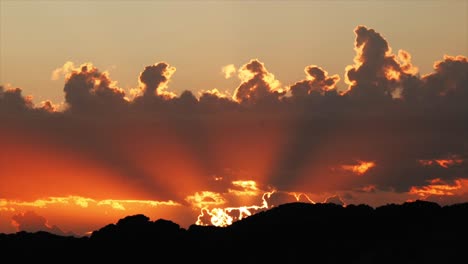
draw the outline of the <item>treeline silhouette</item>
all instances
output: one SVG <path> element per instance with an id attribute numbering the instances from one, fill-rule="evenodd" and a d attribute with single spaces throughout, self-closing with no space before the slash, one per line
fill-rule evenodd
<path id="1" fill-rule="evenodd" d="M 87 261 L 142 261 L 156 263 L 183 263 L 187 261 L 194 261 L 202 263 L 264 262 L 305 263 L 466 263 L 468 244 L 468 203 L 441 206 L 436 203 L 424 201 L 417 201 L 400 204 L 391 204 L 375 208 L 365 205 L 349 205 L 345 207 L 330 203 L 317 204 L 299 203 L 284 204 L 256 214 L 225 227 L 201 226 L 193 225 L 186 229 L 173 222 L 162 219 L 154 221 L 143 215 L 128 216 L 93 232 L 90 237 L 58 236 L 46 232 L 5 234 L 0 234 L 0 251 L 15 257 L 18 263 L 31 257 L 37 260 Z"/>

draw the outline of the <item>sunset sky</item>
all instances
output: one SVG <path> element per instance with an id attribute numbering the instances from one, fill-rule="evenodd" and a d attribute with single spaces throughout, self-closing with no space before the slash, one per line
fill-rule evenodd
<path id="1" fill-rule="evenodd" d="M 41 230 L 82 235 L 128 215 L 142 213 L 153 219 L 166 218 L 186 227 L 193 224 L 227 225 L 238 219 L 279 204 L 293 201 L 380 205 L 423 199 L 447 204 L 468 202 L 468 0 L 435 1 L 62 1 L 0 1 L 0 233 Z"/>

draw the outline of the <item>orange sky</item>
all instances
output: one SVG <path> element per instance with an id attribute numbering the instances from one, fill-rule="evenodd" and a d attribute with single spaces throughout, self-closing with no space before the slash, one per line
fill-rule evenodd
<path id="1" fill-rule="evenodd" d="M 212 40 L 205 38 L 206 47 L 185 47 L 169 52 L 163 44 L 160 52 L 175 60 L 154 59 L 145 49 L 134 46 L 134 61 L 107 62 L 98 36 L 94 35 L 96 47 L 91 51 L 76 44 L 76 51 L 64 46 L 69 58 L 60 50 L 43 64 L 47 72 L 32 70 L 39 47 L 47 53 L 50 49 L 43 40 L 22 51 L 14 46 L 20 39 L 11 35 L 13 29 L 29 33 L 31 20 L 12 25 L 18 19 L 11 16 L 25 5 L 2 0 L 0 107 L 0 233 L 44 230 L 61 234 L 84 235 L 128 215 L 142 213 L 153 219 L 166 218 L 186 227 L 192 224 L 226 225 L 254 213 L 283 203 L 297 201 L 379 205 L 422 199 L 448 204 L 468 201 L 468 125 L 462 121 L 468 119 L 468 67 L 466 35 L 453 29 L 447 15 L 447 29 L 439 31 L 449 35 L 445 44 L 437 40 L 413 49 L 420 57 L 405 49 L 415 44 L 412 34 L 394 36 L 397 27 L 387 22 L 383 29 L 363 24 L 368 20 L 371 25 L 381 24 L 371 11 L 397 10 L 391 3 L 372 4 L 362 20 L 344 31 L 346 41 L 338 44 L 351 48 L 349 53 L 341 53 L 331 47 L 324 64 L 305 55 L 293 60 L 286 50 L 293 50 L 294 46 L 265 45 L 268 57 L 243 53 L 233 60 L 214 61 L 190 57 L 191 64 L 177 57 L 178 52 L 206 53 Z M 301 1 L 288 5 L 275 1 L 265 8 L 276 14 L 283 5 L 285 16 L 291 16 L 298 7 L 313 7 Z M 56 23 L 60 12 L 70 6 L 50 3 L 51 13 L 38 23 Z M 214 10 L 246 10 L 235 1 L 224 5 L 201 2 Z M 421 8 L 443 13 L 454 10 L 441 2 L 433 1 Z M 86 36 L 80 30 L 59 25 L 55 31 Z M 74 18 L 85 19 L 81 27 L 90 27 L 96 16 L 82 17 L 79 8 Z M 271 20 L 264 10 L 252 22 L 252 26 Z M 163 4 L 167 10 L 190 7 L 190 3 L 176 1 L 175 5 Z M 403 15 L 427 18 L 414 8 L 402 11 Z M 346 11 L 333 5 L 312 1 L 325 10 Z M 420 48 L 434 59 L 422 66 Z M 408 25 L 408 31 L 426 34 L 422 26 Z M 279 68 L 273 56 L 290 58 Z M 254 39 L 245 28 L 249 45 L 255 51 Z M 225 32 L 241 30 L 227 22 Z M 228 48 L 242 47 L 242 42 L 237 38 Z M 50 81 L 59 89 L 40 88 Z M 23 18 L 37 4 L 31 4 L 19 18 Z M 341 32 L 321 32 L 320 36 L 340 35 Z M 466 14 L 457 9 L 453 13 L 466 20 Z M 200 28 L 217 29 L 196 20 Z M 32 63 L 20 68 L 25 55 Z M 174 31 L 179 22 L 174 22 L 165 29 Z M 180 27 L 174 39 L 183 41 Z M 453 1 L 457 6 L 466 7 L 466 1 Z M 46 2 L 39 2 L 37 8 L 47 8 Z M 308 61 L 297 70 L 294 61 L 302 63 Z M 356 2 L 352 9 L 362 8 L 361 2 Z M 142 55 L 146 60 L 136 71 Z M 132 52 L 122 50 L 122 59 Z M 254 11 L 259 3 L 249 2 Z M 127 72 L 118 74 L 121 64 Z M 40 87 L 30 88 L 35 81 Z M 117 6 L 128 7 L 126 2 Z"/>

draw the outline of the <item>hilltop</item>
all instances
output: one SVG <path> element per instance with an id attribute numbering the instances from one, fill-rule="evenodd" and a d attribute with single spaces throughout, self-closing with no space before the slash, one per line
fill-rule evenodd
<path id="1" fill-rule="evenodd" d="M 31 233 L 21 232 L 14 234 L 0 234 L 0 247 L 7 252 L 21 252 L 18 258 L 32 256 L 38 259 L 51 260 L 63 254 L 76 260 L 88 261 L 95 257 L 110 260 L 119 260 L 123 257 L 135 260 L 158 260 L 162 258 L 177 261 L 229 262 L 238 261 L 246 262 L 255 261 L 283 261 L 289 263 L 305 260 L 312 263 L 451 263 L 464 256 L 467 245 L 464 240 L 468 235 L 468 203 L 441 206 L 435 203 L 424 201 L 417 201 L 400 204 L 391 204 L 375 208 L 365 205 L 348 205 L 295 203 L 284 204 L 256 214 L 225 227 L 201 226 L 193 225 L 186 229 L 171 221 L 163 219 L 152 221 L 144 215 L 132 215 L 94 231 L 90 237 L 59 236 L 44 232 Z"/>

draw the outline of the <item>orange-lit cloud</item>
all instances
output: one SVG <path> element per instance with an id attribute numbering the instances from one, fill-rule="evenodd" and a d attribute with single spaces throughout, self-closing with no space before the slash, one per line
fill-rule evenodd
<path id="1" fill-rule="evenodd" d="M 248 181 L 243 181 L 239 180 L 237 181 L 233 181 L 232 184 L 234 188 L 232 189 L 228 189 L 228 192 L 234 194 L 234 195 L 243 196 L 245 195 L 252 196 L 258 195 L 260 192 L 255 181 L 250 180 Z"/>
<path id="2" fill-rule="evenodd" d="M 367 172 L 367 171 L 377 165 L 374 162 L 370 161 L 359 161 L 357 164 L 353 165 L 342 165 L 342 168 L 345 170 L 350 171 L 358 175 L 361 175 Z"/>
<path id="3" fill-rule="evenodd" d="M 109 206 L 114 209 L 119 210 L 126 210 L 126 207 L 139 206 L 155 207 L 160 206 L 181 206 L 181 204 L 171 201 L 136 200 L 126 200 L 118 199 L 120 200 L 111 199 L 95 200 L 95 199 L 77 196 L 69 196 L 67 197 L 49 197 L 45 199 L 39 199 L 32 201 L 10 200 L 4 199 L 0 199 L 0 210 L 11 211 L 15 211 L 15 208 L 46 208 L 56 206 L 74 206 L 83 208 L 87 208 L 91 206 Z"/>
<path id="4" fill-rule="evenodd" d="M 196 222 L 197 225 L 212 225 L 221 227 L 231 225 L 234 221 L 241 220 L 246 217 L 250 216 L 260 210 L 264 210 L 270 208 L 266 200 L 266 199 L 270 197 L 273 192 L 267 192 L 262 195 L 262 201 L 261 205 L 254 205 L 233 207 L 217 208 L 212 208 L 210 209 L 206 207 L 201 209 L 201 211 Z"/>
<path id="5" fill-rule="evenodd" d="M 33 211 L 27 211 L 27 212 L 16 214 L 12 217 L 12 225 L 16 227 L 17 231 L 24 231 L 31 232 L 44 231 L 60 235 L 66 235 L 59 227 L 55 226 L 51 226 L 46 219 L 42 216 L 38 215 Z"/>
<path id="6" fill-rule="evenodd" d="M 29 201 L 0 199 L 0 210 L 5 215 L 9 215 L 13 222 L 0 223 L 0 230 L 5 229 L 11 224 L 19 231 L 22 230 L 32 232 L 41 231 L 48 231 L 57 234 L 65 235 L 65 231 L 72 232 L 76 235 L 84 235 L 82 228 L 70 229 L 68 225 L 64 225 L 68 229 L 62 229 L 63 223 L 58 223 L 60 221 L 64 221 L 70 218 L 75 218 L 79 221 L 78 213 L 87 217 L 86 221 L 94 221 L 105 225 L 104 219 L 112 219 L 119 216 L 123 216 L 137 212 L 144 212 L 150 216 L 154 212 L 162 209 L 170 212 L 169 208 L 180 208 L 182 205 L 173 201 L 135 200 L 95 199 L 78 196 L 67 196 L 65 197 L 51 197 Z M 54 224 L 50 224 L 43 215 L 54 220 Z M 87 224 L 97 227 L 98 225 Z M 56 227 L 57 223 L 61 228 Z"/>
<path id="7" fill-rule="evenodd" d="M 468 58 L 464 56 L 454 56 L 444 55 L 444 59 L 440 61 L 435 62 L 433 66 L 434 68 L 434 72 L 426 74 L 422 78 L 426 88 L 425 93 L 429 96 L 459 96 L 461 101 L 462 98 L 466 98 L 466 88 L 463 86 L 466 82 L 466 73 L 468 70 Z"/>
<path id="8" fill-rule="evenodd" d="M 194 209 L 200 210 L 200 213 L 195 224 L 202 225 L 226 226 L 231 224 L 235 221 L 247 217 L 260 210 L 269 208 L 267 200 L 275 191 L 263 192 L 257 187 L 257 182 L 250 180 L 238 180 L 231 183 L 233 188 L 228 189 L 227 193 L 217 193 L 209 191 L 198 192 L 192 195 L 186 196 L 186 201 L 190 203 Z M 252 197 L 256 200 L 261 197 L 261 205 L 246 205 L 219 207 L 226 204 L 232 204 L 232 199 L 240 199 L 242 204 L 249 201 Z"/>
<path id="9" fill-rule="evenodd" d="M 260 189 L 255 181 L 251 180 L 237 180 L 231 182 L 231 187 L 224 193 L 219 193 L 207 191 L 188 196 L 185 200 L 195 209 L 201 211 L 195 224 L 202 225 L 227 226 L 238 220 L 242 219 L 260 211 L 268 209 L 274 206 L 289 202 L 297 201 L 309 203 L 315 203 L 307 194 L 303 193 L 285 192 L 273 190 L 264 190 Z"/>
<path id="10" fill-rule="evenodd" d="M 144 97 L 149 97 L 157 95 L 163 96 L 167 96 L 170 98 L 175 96 L 175 94 L 171 92 L 166 91 L 168 83 L 171 77 L 175 72 L 177 68 L 170 66 L 164 62 L 159 63 L 145 67 L 144 71 L 140 73 L 139 80 L 142 87 Z"/>
<path id="11" fill-rule="evenodd" d="M 398 53 L 398 59 L 400 63 L 400 68 L 404 73 L 408 74 L 415 75 L 418 73 L 419 69 L 411 63 L 411 56 L 408 52 L 403 50 L 399 50 Z"/>
<path id="12" fill-rule="evenodd" d="M 268 72 L 263 63 L 255 59 L 242 66 L 239 70 L 239 77 L 242 82 L 236 89 L 234 93 L 234 99 L 240 102 L 248 102 L 246 101 L 254 102 L 260 100 L 270 100 L 267 98 L 276 99 L 285 94 L 284 90 L 280 88 L 280 83 L 275 77 L 272 73 Z"/>
<path id="13" fill-rule="evenodd" d="M 455 180 L 454 184 L 448 184 L 442 181 L 441 179 L 437 178 L 437 179 L 430 180 L 428 185 L 419 187 L 412 187 L 409 192 L 411 194 L 415 194 L 424 197 L 431 195 L 451 196 L 455 195 L 456 191 L 461 189 L 462 187 L 462 181 L 458 180 Z"/>
<path id="14" fill-rule="evenodd" d="M 68 79 L 73 71 L 75 71 L 79 70 L 79 69 L 75 67 L 74 63 L 71 61 L 66 61 L 63 66 L 55 69 L 52 73 L 51 78 L 51 80 L 58 80 L 61 76 L 65 76 L 66 79 Z"/>
<path id="15" fill-rule="evenodd" d="M 39 199 L 32 201 L 24 201 L 12 200 L 0 199 L 0 206 L 9 206 L 18 207 L 16 206 L 25 207 L 32 207 L 43 208 L 49 205 L 60 204 L 65 204 L 69 205 L 70 204 L 78 206 L 85 208 L 87 208 L 90 202 L 95 202 L 94 199 L 77 196 L 69 196 L 67 197 L 51 197 L 44 199 Z"/>
<path id="16" fill-rule="evenodd" d="M 424 166 L 429 166 L 436 165 L 436 164 L 444 168 L 448 168 L 455 165 L 460 165 L 464 162 L 463 159 L 454 156 L 447 159 L 443 159 L 423 160 L 419 160 L 419 163 Z"/>
<path id="17" fill-rule="evenodd" d="M 386 39 L 380 34 L 375 31 L 364 26 L 358 26 L 355 30 L 356 37 L 355 42 L 355 47 L 356 55 L 354 59 L 354 65 L 348 65 L 345 70 L 345 83 L 349 85 L 348 91 L 355 94 L 361 94 L 371 96 L 392 96 L 401 89 L 402 77 L 409 78 L 418 72 L 417 68 L 411 64 L 411 55 L 407 52 L 399 49 L 398 56 L 394 55 Z"/>
<path id="18" fill-rule="evenodd" d="M 230 91 L 225 91 L 223 92 L 215 88 L 214 88 L 210 90 L 202 90 L 199 92 L 200 96 L 209 96 L 217 98 L 224 98 L 226 99 L 232 97 L 229 92 Z"/>
<path id="19" fill-rule="evenodd" d="M 203 208 L 211 206 L 218 206 L 226 203 L 225 199 L 223 198 L 221 194 L 215 192 L 207 191 L 203 191 L 201 192 L 196 192 L 195 194 L 187 196 L 185 200 L 191 204 L 193 206 L 199 208 Z"/>
<path id="20" fill-rule="evenodd" d="M 228 79 L 232 77 L 236 72 L 236 66 L 235 68 L 234 64 L 229 64 L 224 66 L 223 66 L 221 70 L 224 75 L 225 78 Z"/>

